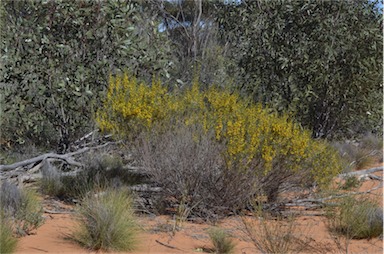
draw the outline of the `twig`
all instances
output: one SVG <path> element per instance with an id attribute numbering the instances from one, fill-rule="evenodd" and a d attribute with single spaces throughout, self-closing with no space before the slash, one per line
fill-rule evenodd
<path id="1" fill-rule="evenodd" d="M 73 214 L 73 212 L 71 211 L 55 211 L 44 208 L 45 209 L 43 209 L 45 213 L 52 214 Z"/>
<path id="2" fill-rule="evenodd" d="M 158 240 L 154 240 L 161 245 L 162 245 L 168 248 L 175 249 L 182 251 L 183 251 L 183 250 L 174 246 L 169 245 L 161 242 Z"/>

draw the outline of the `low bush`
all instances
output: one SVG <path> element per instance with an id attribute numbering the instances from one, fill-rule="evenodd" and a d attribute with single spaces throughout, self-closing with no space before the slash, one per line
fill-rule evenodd
<path id="1" fill-rule="evenodd" d="M 42 174 L 43 176 L 41 186 L 44 193 L 55 196 L 59 198 L 69 200 L 74 199 L 76 200 L 81 199 L 95 188 L 118 187 L 124 183 L 129 184 L 134 180 L 127 170 L 122 168 L 122 162 L 120 157 L 103 154 L 91 154 L 81 159 L 84 166 L 83 170 L 74 175 L 70 175 L 60 174 L 55 166 L 48 163 L 45 163 L 42 168 Z"/>
<path id="2" fill-rule="evenodd" d="M 252 244 L 262 253 L 298 253 L 302 252 L 309 253 L 314 253 L 318 246 L 314 246 L 312 242 L 314 240 L 306 235 L 310 226 L 306 225 L 304 229 L 298 224 L 294 217 L 285 218 L 280 215 L 276 216 L 272 216 L 269 212 L 263 210 L 260 206 L 256 206 L 253 217 L 241 216 L 243 228 L 242 229 L 246 239 L 249 239 Z"/>
<path id="3" fill-rule="evenodd" d="M 12 229 L 17 235 L 22 236 L 29 234 L 33 230 L 40 226 L 43 220 L 42 214 L 43 212 L 41 203 L 38 199 L 36 193 L 32 190 L 19 189 L 17 186 L 6 181 L 1 184 L 1 211 L 5 217 L 12 221 Z"/>
<path id="4" fill-rule="evenodd" d="M 351 239 L 367 239 L 377 237 L 383 234 L 383 208 L 379 206 L 370 200 L 366 199 L 356 199 L 348 197 L 341 200 L 338 207 L 328 210 L 327 223 L 328 229 L 333 233 L 339 234 Z"/>
<path id="5" fill-rule="evenodd" d="M 10 224 L 4 216 L 5 215 L 0 215 L 0 253 L 12 253 L 15 251 L 17 243 L 17 239 L 13 237 L 13 235 L 12 228 Z"/>
<path id="6" fill-rule="evenodd" d="M 222 215 L 231 212 L 235 209 L 242 209 L 247 205 L 247 201 L 256 193 L 257 188 L 252 188 L 257 182 L 257 178 L 248 170 L 239 175 L 227 162 L 222 154 L 224 145 L 212 140 L 213 133 L 205 134 L 198 125 L 190 126 L 180 125 L 180 127 L 161 134 L 154 132 L 141 135 L 136 146 L 137 158 L 141 158 L 140 162 L 152 180 L 162 187 L 160 195 L 155 203 L 159 212 L 163 213 L 162 208 L 176 208 L 175 212 L 182 216 L 194 215 L 208 219 L 214 219 L 218 215 Z M 179 214 L 182 207 L 183 214 Z"/>
<path id="7" fill-rule="evenodd" d="M 136 243 L 138 228 L 134 216 L 132 206 L 132 198 L 125 192 L 121 190 L 109 190 L 94 195 L 90 195 L 84 199 L 78 209 L 78 215 L 79 227 L 71 234 L 71 238 L 80 244 L 86 247 L 94 250 L 115 251 L 130 251 L 134 249 Z"/>
<path id="8" fill-rule="evenodd" d="M 228 233 L 223 230 L 224 229 L 216 228 L 211 228 L 208 232 L 208 234 L 214 247 L 214 249 L 215 253 L 222 254 L 226 254 L 233 253 L 234 251 L 235 245 L 231 239 L 229 237 Z"/>
<path id="9" fill-rule="evenodd" d="M 122 138 L 131 141 L 146 135 L 150 136 L 147 140 L 147 155 L 153 157 L 158 157 L 161 150 L 166 149 L 171 155 L 163 153 L 164 159 L 153 159 L 165 161 L 164 167 L 156 166 L 157 175 L 171 175 L 180 170 L 179 177 L 194 177 L 198 180 L 176 180 L 180 183 L 200 184 L 199 176 L 206 174 L 216 175 L 221 171 L 226 178 L 220 181 L 230 183 L 232 178 L 239 179 L 243 176 L 257 181 L 246 181 L 234 189 L 227 190 L 219 184 L 212 184 L 225 193 L 235 196 L 240 188 L 265 196 L 270 203 L 276 202 L 280 193 L 296 187 L 309 187 L 316 185 L 322 188 L 327 186 L 332 178 L 341 171 L 339 156 L 325 141 L 313 140 L 309 131 L 303 129 L 286 115 L 278 115 L 268 108 L 250 103 L 235 92 L 213 87 L 202 92 L 196 82 L 186 91 L 174 91 L 170 94 L 158 81 L 149 86 L 141 84 L 125 75 L 111 77 L 107 94 L 103 105 L 97 113 L 96 120 L 103 131 L 112 132 Z M 165 139 L 172 139 L 172 133 L 183 126 L 198 126 L 198 132 L 187 135 L 190 148 L 183 148 L 185 141 L 179 141 L 179 146 Z M 220 152 L 213 152 L 216 158 L 200 163 L 198 159 L 180 160 L 177 163 L 176 158 L 191 158 L 205 152 L 202 142 L 211 142 L 211 146 L 218 146 Z M 173 194 L 177 196 L 194 188 L 188 185 L 187 190 L 181 185 Z M 200 164 L 192 167 L 193 174 L 185 174 L 182 168 L 189 168 L 193 164 Z M 203 163 L 217 164 L 211 168 Z M 171 149 L 180 149 L 184 150 L 170 152 Z M 180 133 L 173 136 L 185 135 Z M 186 153 L 181 157 L 180 153 Z"/>
<path id="10" fill-rule="evenodd" d="M 61 196 L 64 187 L 62 182 L 61 180 L 61 176 L 58 171 L 56 167 L 53 165 L 47 160 L 46 159 L 43 163 L 41 170 L 42 175 L 41 184 L 41 189 L 43 193 L 53 196 Z"/>

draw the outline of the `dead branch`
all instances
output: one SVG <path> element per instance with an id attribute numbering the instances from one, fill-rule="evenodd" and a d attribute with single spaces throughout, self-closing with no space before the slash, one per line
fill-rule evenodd
<path id="1" fill-rule="evenodd" d="M 71 211 L 57 211 L 51 210 L 44 208 L 43 211 L 44 209 L 44 213 L 53 214 L 72 214 L 75 212 Z"/>
<path id="2" fill-rule="evenodd" d="M 154 240 L 161 245 L 171 249 L 175 249 L 177 250 L 184 251 L 174 246 L 172 246 L 168 244 L 163 243 L 158 240 Z"/>
<path id="3" fill-rule="evenodd" d="M 301 199 L 286 203 L 285 206 L 301 206 L 308 207 L 306 206 L 312 207 L 319 206 L 336 205 L 336 203 L 329 203 L 325 202 L 328 201 L 340 198 L 358 195 L 370 194 L 374 194 L 372 192 L 383 187 L 383 182 L 382 182 L 377 186 L 372 188 L 366 191 L 348 192 L 348 193 L 332 195 L 327 197 L 316 199 Z"/>
<path id="4" fill-rule="evenodd" d="M 343 173 L 338 175 L 338 178 L 344 178 L 350 176 L 355 176 L 371 174 L 379 171 L 383 171 L 384 167 L 382 166 L 378 167 L 372 168 L 365 170 L 360 170 L 347 173 Z"/>
<path id="5" fill-rule="evenodd" d="M 48 159 L 59 159 L 64 161 L 68 164 L 74 166 L 81 167 L 84 165 L 72 159 L 72 156 L 78 155 L 95 149 L 99 149 L 109 145 L 119 143 L 117 142 L 107 142 L 105 144 L 93 147 L 85 147 L 77 151 L 71 152 L 66 154 L 48 153 L 29 159 L 19 162 L 14 163 L 9 165 L 0 165 L 0 171 L 8 171 L 13 170 L 17 168 L 26 166 L 32 164 L 38 163 Z"/>

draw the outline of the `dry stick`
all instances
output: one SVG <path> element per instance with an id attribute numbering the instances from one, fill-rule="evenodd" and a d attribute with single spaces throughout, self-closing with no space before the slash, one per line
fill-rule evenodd
<path id="1" fill-rule="evenodd" d="M 174 246 L 169 245 L 161 242 L 159 240 L 155 240 L 158 244 L 159 242 L 159 244 L 172 249 L 176 249 L 182 251 L 183 251 L 183 250 Z"/>
<path id="2" fill-rule="evenodd" d="M 45 208 L 43 209 L 45 213 L 52 214 L 72 214 L 75 212 L 71 211 L 58 211 L 50 210 Z"/>
<path id="3" fill-rule="evenodd" d="M 327 203 L 323 202 L 326 201 L 339 198 L 346 197 L 354 195 L 359 195 L 368 194 L 378 189 L 383 187 L 383 183 L 382 181 L 379 185 L 366 191 L 358 192 L 350 192 L 345 194 L 335 195 L 323 198 L 315 199 L 304 199 L 293 201 L 295 202 L 284 204 L 287 206 L 297 206 L 302 204 L 303 203 L 315 203 L 322 204 L 326 205 Z"/>
<path id="4" fill-rule="evenodd" d="M 365 170 L 360 170 L 352 172 L 339 174 L 338 177 L 343 177 L 350 176 L 361 175 L 374 173 L 379 171 L 383 171 L 384 167 L 382 166 L 378 167 L 372 168 Z"/>
<path id="5" fill-rule="evenodd" d="M 69 164 L 75 166 L 81 167 L 84 165 L 80 163 L 75 161 L 72 157 L 72 156 L 87 152 L 93 149 L 97 149 L 102 148 L 109 145 L 118 143 L 120 142 L 107 142 L 105 144 L 93 147 L 86 147 L 74 152 L 72 152 L 65 154 L 48 153 L 29 159 L 19 162 L 8 165 L 0 165 L 0 171 L 8 171 L 31 164 L 45 160 L 49 158 L 60 159 L 65 161 Z"/>

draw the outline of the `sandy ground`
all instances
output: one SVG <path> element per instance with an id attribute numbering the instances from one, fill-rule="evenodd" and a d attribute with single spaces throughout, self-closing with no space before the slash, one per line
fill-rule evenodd
<path id="1" fill-rule="evenodd" d="M 136 251 L 131 253 L 200 253 L 205 249 L 212 248 L 207 232 L 212 225 L 186 222 L 182 224 L 181 230 L 172 233 L 174 222 L 172 218 L 165 216 L 140 216 L 138 219 L 142 229 L 138 239 L 138 245 Z M 34 234 L 19 239 L 19 241 L 16 253 L 102 253 L 89 251 L 70 241 L 66 237 L 76 225 L 73 214 L 51 214 L 45 213 L 45 222 L 42 226 L 38 228 Z M 320 216 L 302 216 L 297 218 L 297 231 L 301 234 L 313 239 L 311 244 L 319 245 L 327 249 L 322 253 L 340 253 L 328 232 L 324 223 L 324 217 Z M 218 226 L 227 230 L 233 237 L 233 239 L 236 244 L 235 253 L 247 254 L 254 253 L 260 253 L 245 236 L 243 232 L 241 218 L 237 217 L 231 217 L 220 222 Z M 369 240 L 353 240 L 350 245 L 349 253 L 383 253 L 383 240 L 377 238 Z M 361 186 L 360 191 L 367 190 L 377 185 L 377 181 L 367 181 Z M 383 189 L 381 188 L 374 192 L 373 198 L 383 204 Z M 377 174 L 382 176 L 382 172 L 377 172 Z"/>

